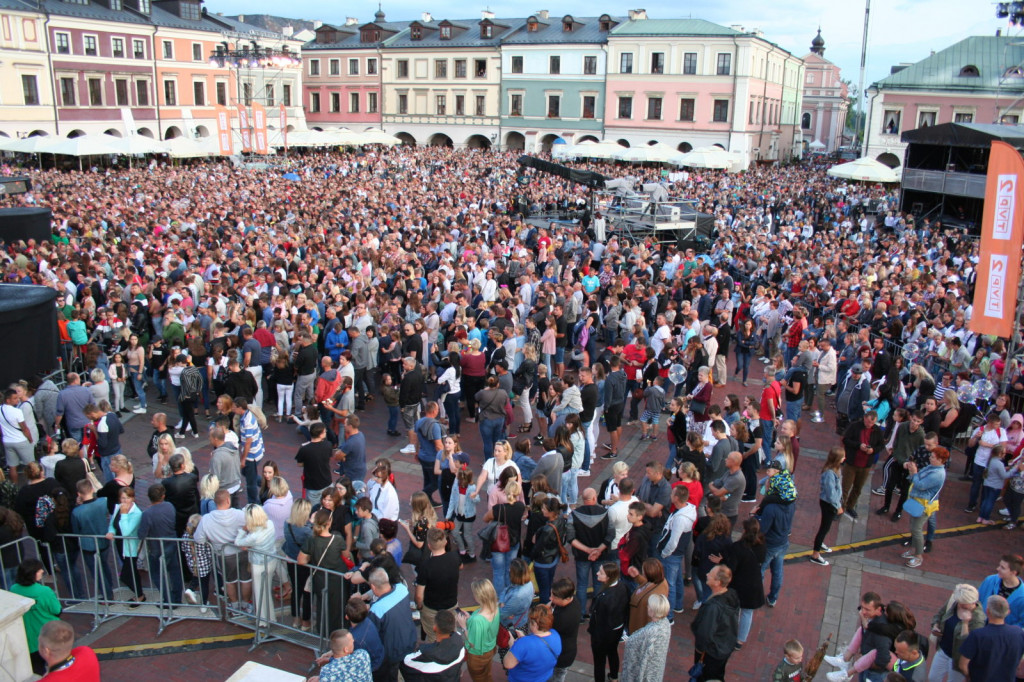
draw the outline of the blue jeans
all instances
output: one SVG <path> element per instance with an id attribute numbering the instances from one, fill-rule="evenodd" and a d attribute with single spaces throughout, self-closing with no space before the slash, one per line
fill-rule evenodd
<path id="1" fill-rule="evenodd" d="M 589 438 L 585 438 L 585 449 L 582 469 L 589 471 L 592 457 L 590 442 Z M 584 434 L 589 433 L 593 421 L 582 424 L 582 427 Z"/>
<path id="2" fill-rule="evenodd" d="M 2 582 L 3 589 L 8 590 L 15 583 L 18 566 L 12 567 L 5 567 L 0 575 L 0 579 Z"/>
<path id="3" fill-rule="evenodd" d="M 752 624 L 752 620 L 754 613 L 754 609 L 742 609 L 741 607 L 740 613 L 738 635 L 738 641 L 742 643 L 746 641 L 751 629 Z"/>
<path id="4" fill-rule="evenodd" d="M 485 460 L 490 460 L 493 456 L 494 443 L 505 438 L 505 420 L 502 416 L 501 418 L 491 418 L 482 420 L 479 424 L 479 429 L 483 443 L 483 451 Z"/>
<path id="5" fill-rule="evenodd" d="M 455 394 L 450 393 L 446 395 L 443 402 L 446 415 L 449 421 L 448 430 L 450 434 L 459 435 L 461 426 L 460 404 L 461 392 Z"/>
<path id="6" fill-rule="evenodd" d="M 990 519 L 991 514 L 996 501 L 1001 491 L 1001 488 L 992 488 L 984 485 L 981 495 L 980 507 L 978 513 L 981 518 L 986 520 Z"/>
<path id="7" fill-rule="evenodd" d="M 159 589 L 161 601 L 166 601 L 171 604 L 178 604 L 182 603 L 183 586 L 181 568 L 179 561 L 179 554 L 176 543 L 165 543 L 159 540 L 153 540 L 148 544 L 149 552 L 148 562 L 150 571 L 150 581 Z"/>
<path id="8" fill-rule="evenodd" d="M 972 462 L 972 478 L 969 495 L 968 506 L 973 507 L 977 506 L 983 483 L 986 471 L 986 467 Z"/>
<path id="9" fill-rule="evenodd" d="M 557 558 L 556 561 L 549 564 L 544 564 L 534 563 L 534 572 L 537 582 L 539 599 L 541 604 L 546 604 L 550 599 L 551 588 L 558 563 Z"/>
<path id="10" fill-rule="evenodd" d="M 561 496 L 562 504 L 571 505 L 576 505 L 578 498 L 578 486 L 577 477 L 579 470 L 571 468 L 562 475 Z M 544 600 L 540 603 L 546 603 Z"/>
<path id="11" fill-rule="evenodd" d="M 668 443 L 668 457 L 665 465 L 667 469 L 671 470 L 674 465 L 675 460 L 677 455 L 677 443 Z"/>
<path id="12" fill-rule="evenodd" d="M 684 609 L 685 584 L 684 580 L 683 561 L 685 557 L 685 553 L 681 555 L 672 555 L 661 559 L 664 569 L 665 579 L 669 586 L 669 594 L 668 596 L 670 607 L 673 611 Z"/>
<path id="13" fill-rule="evenodd" d="M 771 580 L 769 593 L 767 596 L 768 601 L 772 602 L 776 602 L 782 587 L 784 562 L 785 555 L 788 548 L 788 542 L 779 546 L 766 548 L 766 556 L 762 566 L 762 579 L 767 570 L 771 570 Z"/>
<path id="14" fill-rule="evenodd" d="M 51 555 L 53 563 L 60 572 L 61 582 L 69 598 L 74 599 L 86 599 L 88 592 L 85 588 L 85 582 L 81 566 L 78 560 L 78 551 L 74 552 L 70 557 L 64 553 L 57 553 L 51 545 Z M 13 583 L 13 573 L 11 582 Z"/>
<path id="15" fill-rule="evenodd" d="M 101 457 L 100 460 L 100 466 L 104 477 L 104 481 L 111 481 L 114 477 L 110 468 L 110 461 L 112 457 L 121 454 L 120 452 Z"/>
<path id="16" fill-rule="evenodd" d="M 773 443 L 774 429 L 774 420 L 759 419 L 762 435 L 762 450 L 764 454 L 764 460 L 768 461 L 771 457 Z"/>
<path id="17" fill-rule="evenodd" d="M 260 504 L 259 497 L 259 474 L 260 462 L 247 459 L 242 468 L 242 474 L 245 481 L 245 485 L 247 500 L 248 504 Z"/>
<path id="18" fill-rule="evenodd" d="M 158 393 L 158 398 L 163 399 L 167 398 L 167 381 L 161 376 L 159 371 L 155 370 L 151 370 L 151 376 L 154 385 L 157 389 Z"/>
<path id="19" fill-rule="evenodd" d="M 793 401 L 787 400 L 785 403 L 785 414 L 787 419 L 795 421 L 799 421 L 803 405 L 803 398 Z"/>
<path id="20" fill-rule="evenodd" d="M 706 584 L 704 580 L 695 573 L 692 576 L 692 581 L 696 595 L 698 601 L 702 603 L 711 597 L 711 590 Z"/>
<path id="21" fill-rule="evenodd" d="M 400 414 L 400 408 L 397 406 L 387 405 L 388 413 L 387 431 L 392 433 L 398 431 L 398 422 Z"/>
<path id="22" fill-rule="evenodd" d="M 745 352 L 741 352 L 737 351 L 737 374 L 741 374 L 743 381 L 747 381 L 748 377 L 751 357 L 751 353 L 749 351 Z"/>
<path id="23" fill-rule="evenodd" d="M 510 548 L 510 552 L 493 552 L 491 556 L 492 574 L 492 579 L 496 592 L 502 595 L 508 587 L 510 582 L 509 574 L 511 561 L 518 555 L 519 549 L 518 544 Z"/>
<path id="24" fill-rule="evenodd" d="M 134 372 L 129 372 L 134 388 L 138 397 L 139 405 L 144 409 L 147 407 L 144 378 L 143 376 Z"/>
<path id="25" fill-rule="evenodd" d="M 583 614 L 588 612 L 587 605 L 588 597 L 593 597 L 587 593 L 588 587 L 593 586 L 595 595 L 596 596 L 599 584 L 597 578 L 597 574 L 601 564 L 601 560 L 595 561 L 576 559 L 576 571 L 577 593 L 580 600 Z"/>
<path id="26" fill-rule="evenodd" d="M 797 355 L 799 351 L 799 347 L 791 347 L 787 344 L 785 347 L 784 354 L 785 367 L 788 368 L 792 367 L 792 362 L 793 358 Z"/>

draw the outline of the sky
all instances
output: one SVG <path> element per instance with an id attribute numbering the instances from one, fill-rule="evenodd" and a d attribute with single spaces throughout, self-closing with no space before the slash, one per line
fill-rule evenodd
<path id="1" fill-rule="evenodd" d="M 481 10 L 490 9 L 500 17 L 525 17 L 541 9 L 548 9 L 552 16 L 594 16 L 604 13 L 624 16 L 630 8 L 645 7 L 650 18 L 677 18 L 690 15 L 727 26 L 742 25 L 746 30 L 761 29 L 765 38 L 801 57 L 806 54 L 819 26 L 826 43 L 825 57 L 842 68 L 842 77 L 858 84 L 864 8 L 864 1 L 798 0 L 698 0 L 685 4 L 665 0 L 637 2 L 633 6 L 580 0 L 567 0 L 561 4 L 537 1 L 531 5 L 511 0 L 486 0 L 473 10 L 465 3 L 448 0 L 383 0 L 383 9 L 390 20 L 413 20 L 427 10 L 436 18 L 477 18 Z M 1017 36 L 1022 32 L 995 17 L 995 3 L 975 0 L 874 0 L 871 7 L 865 87 L 889 74 L 891 66 L 905 62 L 915 62 L 966 37 L 973 35 L 993 35 L 997 29 Z M 291 18 L 343 23 L 346 16 L 355 16 L 361 23 L 372 20 L 377 5 L 363 0 L 344 4 L 317 0 L 292 0 L 285 4 L 268 0 L 205 0 L 209 11 L 232 15 L 267 13 Z"/>

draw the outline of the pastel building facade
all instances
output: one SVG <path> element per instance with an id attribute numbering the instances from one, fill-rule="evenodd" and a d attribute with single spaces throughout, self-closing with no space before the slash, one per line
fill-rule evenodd
<path id="1" fill-rule="evenodd" d="M 0 80 L 0 134 L 10 137 L 24 137 L 34 134 L 54 134 L 53 120 L 54 108 L 52 77 L 48 60 L 47 43 L 42 15 L 28 10 L 19 2 L 1 1 L 0 6 L 0 60 L 3 64 Z"/>
<path id="2" fill-rule="evenodd" d="M 503 148 L 550 151 L 554 143 L 570 144 L 588 139 L 599 140 L 603 134 L 605 108 L 606 46 L 608 34 L 621 20 L 606 14 L 598 17 L 552 17 L 545 10 L 530 17 L 501 42 L 501 141 Z"/>
<path id="3" fill-rule="evenodd" d="M 906 146 L 900 139 L 903 132 L 944 123 L 1019 124 L 1024 113 L 1024 45 L 1013 36 L 971 36 L 912 64 L 895 67 L 889 76 L 873 84 L 867 89 L 868 113 L 864 147 L 866 155 L 894 167 L 903 163 Z"/>
<path id="4" fill-rule="evenodd" d="M 800 129 L 804 151 L 835 152 L 842 146 L 849 104 L 847 87 L 842 81 L 839 67 L 824 58 L 825 42 L 819 30 L 812 42 L 811 51 L 803 57 L 805 70 Z"/>
<path id="5" fill-rule="evenodd" d="M 753 33 L 696 19 L 652 20 L 637 12 L 630 19 L 613 29 L 608 36 L 608 73 L 606 85 L 605 137 L 629 145 L 663 142 L 685 151 L 696 147 L 716 145 L 742 155 L 749 162 L 773 162 L 787 159 L 799 152 L 797 130 L 802 97 L 803 61 L 780 47 L 764 39 L 758 31 Z"/>

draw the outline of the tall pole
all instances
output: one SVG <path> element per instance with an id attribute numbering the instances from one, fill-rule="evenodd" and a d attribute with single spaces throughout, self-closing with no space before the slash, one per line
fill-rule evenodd
<path id="1" fill-rule="evenodd" d="M 999 389 L 1000 393 L 1007 393 L 1011 379 L 1010 370 L 1010 363 L 1014 358 L 1015 354 L 1021 349 L 1021 326 L 1024 321 L 1024 306 L 1021 302 L 1024 298 L 1024 275 L 1018 285 L 1018 292 L 1016 309 L 1014 318 L 1015 322 L 1014 327 L 1008 340 L 1006 358 L 1001 385 Z"/>
<path id="2" fill-rule="evenodd" d="M 864 86 L 868 35 L 870 10 L 870 0 L 865 0 L 864 26 L 863 28 L 862 43 L 857 101 L 857 120 L 858 128 L 863 127 L 864 133 L 866 131 L 867 122 L 862 120 L 863 103 L 864 95 Z M 867 150 L 864 146 L 861 156 L 867 156 Z M 866 142 L 866 134 L 864 137 Z"/>

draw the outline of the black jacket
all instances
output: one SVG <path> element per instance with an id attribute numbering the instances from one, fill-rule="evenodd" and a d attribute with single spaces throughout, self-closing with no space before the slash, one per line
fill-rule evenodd
<path id="1" fill-rule="evenodd" d="M 733 576 L 730 586 L 736 591 L 741 609 L 758 609 L 765 605 L 765 597 L 761 569 L 766 553 L 766 549 L 764 543 L 754 546 L 738 541 L 731 544 L 724 552 L 724 562 L 733 571 Z"/>
<path id="2" fill-rule="evenodd" d="M 553 521 L 549 521 L 539 528 L 535 535 L 531 555 L 535 563 L 542 564 L 548 564 L 558 561 L 560 556 L 559 545 L 559 538 L 562 546 L 568 546 L 572 540 L 573 530 L 566 522 L 565 516 L 560 515 Z"/>
<path id="3" fill-rule="evenodd" d="M 733 589 L 728 589 L 725 593 L 709 598 L 697 612 L 697 616 L 691 624 L 691 629 L 694 634 L 696 650 L 719 660 L 726 660 L 734 652 L 738 639 L 740 604 L 739 597 Z"/>
<path id="4" fill-rule="evenodd" d="M 413 369 L 405 373 L 401 381 L 399 389 L 399 403 L 401 407 L 410 406 L 419 404 L 424 395 L 424 379 L 421 367 L 418 363 Z"/>
<path id="5" fill-rule="evenodd" d="M 183 472 L 159 481 L 166 489 L 166 500 L 175 508 L 175 528 L 178 538 L 182 535 L 190 515 L 199 513 L 199 497 L 197 485 L 198 480 L 196 474 Z"/>
<path id="6" fill-rule="evenodd" d="M 572 512 L 571 516 L 574 538 L 587 547 L 596 548 L 603 544 L 606 550 L 611 547 L 615 532 L 609 521 L 607 514 L 607 508 L 599 504 L 593 505 L 581 505 Z M 576 548 L 572 549 L 575 560 L 589 560 L 586 554 Z M 571 540 L 567 541 L 571 545 Z"/>
<path id="7" fill-rule="evenodd" d="M 253 403 L 259 389 L 254 376 L 249 372 L 245 370 L 241 370 L 237 372 L 229 372 L 224 381 L 224 390 L 225 394 L 233 398 L 244 397 L 249 404 Z"/>
<path id="8" fill-rule="evenodd" d="M 428 680 L 435 680 L 443 682 L 458 682 L 461 677 L 461 671 L 465 655 L 464 639 L 456 633 L 443 640 L 432 644 L 423 644 L 417 652 L 406 657 L 400 667 L 403 679 L 407 682 L 424 682 Z"/>
<path id="9" fill-rule="evenodd" d="M 588 628 L 592 641 L 609 642 L 617 643 L 628 616 L 629 602 L 630 595 L 624 582 L 621 579 L 613 585 L 604 588 L 594 596 L 591 611 L 591 617 Z"/>

